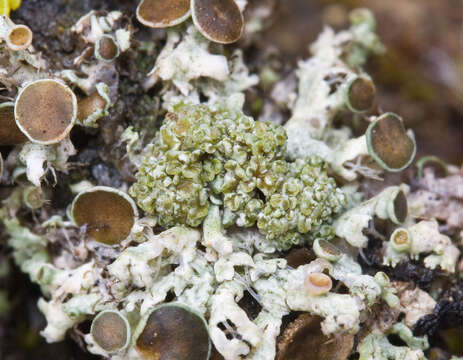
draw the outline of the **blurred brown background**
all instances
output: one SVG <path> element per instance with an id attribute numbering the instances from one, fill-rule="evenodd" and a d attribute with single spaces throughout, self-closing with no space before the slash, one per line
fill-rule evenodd
<path id="1" fill-rule="evenodd" d="M 284 54 L 295 60 L 309 55 L 308 46 L 316 37 L 324 23 L 338 29 L 345 28 L 348 23 L 347 14 L 350 9 L 357 7 L 368 7 L 373 11 L 377 19 L 379 36 L 386 45 L 388 51 L 385 55 L 372 58 L 369 63 L 367 69 L 378 87 L 378 101 L 380 108 L 400 114 L 404 119 L 407 126 L 413 128 L 417 137 L 418 147 L 418 156 L 432 154 L 437 155 L 450 162 L 461 164 L 463 160 L 463 0 L 287 0 L 278 2 L 279 16 L 266 34 L 268 42 L 276 45 Z"/>

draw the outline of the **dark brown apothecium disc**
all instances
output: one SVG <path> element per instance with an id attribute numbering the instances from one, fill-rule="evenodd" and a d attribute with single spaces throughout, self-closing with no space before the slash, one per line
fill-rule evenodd
<path id="1" fill-rule="evenodd" d="M 405 221 L 408 214 L 408 202 L 405 194 L 401 189 L 396 195 L 393 202 L 394 211 L 395 219 L 396 219 L 398 223 L 402 223 Z"/>
<path id="2" fill-rule="evenodd" d="M 79 226 L 86 226 L 87 233 L 96 241 L 109 245 L 117 245 L 128 237 L 138 215 L 136 207 L 132 199 L 124 193 L 110 187 L 98 186 L 82 192 L 77 195 L 72 204 L 71 213 L 75 223 Z"/>
<path id="3" fill-rule="evenodd" d="M 210 360 L 225 360 L 225 359 L 217 350 L 213 345 L 212 348 L 211 353 Z"/>
<path id="4" fill-rule="evenodd" d="M 367 110 L 371 108 L 373 104 L 375 97 L 376 93 L 376 89 L 373 83 L 370 79 L 363 77 L 358 77 L 352 81 L 348 88 L 348 105 L 353 111 L 358 112 L 362 112 Z"/>
<path id="5" fill-rule="evenodd" d="M 186 20 L 190 15 L 190 0 L 142 0 L 137 7 L 136 14 L 138 21 L 146 26 L 154 28 L 162 28 L 176 25 Z"/>
<path id="6" fill-rule="evenodd" d="M 151 312 L 141 333 L 136 340 L 136 349 L 143 358 L 147 360 L 209 360 L 211 349 L 211 344 L 206 324 L 203 318 L 183 305 L 175 304 L 168 304 L 159 307 Z"/>
<path id="7" fill-rule="evenodd" d="M 72 128 L 75 122 L 77 113 L 77 100 L 75 95 L 71 89 L 66 85 L 58 81 L 50 79 L 45 79 L 32 82 L 24 87 L 20 92 L 17 97 L 15 105 L 15 117 L 16 123 L 23 133 L 33 142 L 44 144 L 49 144 L 58 143 L 66 137 Z"/>
<path id="8" fill-rule="evenodd" d="M 78 112 L 77 116 L 78 120 L 82 122 L 96 112 L 100 110 L 104 110 L 107 105 L 107 100 L 102 97 L 96 90 L 95 92 L 88 96 L 78 101 Z"/>
<path id="9" fill-rule="evenodd" d="M 208 39 L 214 42 L 226 44 L 235 42 L 241 38 L 244 26 L 244 21 L 240 10 L 234 0 L 191 0 L 191 8 L 193 20 L 199 31 Z"/>
<path id="10" fill-rule="evenodd" d="M 116 42 L 112 36 L 107 35 L 103 35 L 96 43 L 95 48 L 95 55 L 97 59 L 106 62 L 110 62 L 119 56 L 119 48 Z"/>
<path id="11" fill-rule="evenodd" d="M 329 338 L 322 333 L 320 325 L 321 319 L 306 313 L 301 315 L 288 325 L 279 338 L 277 346 L 277 351 L 276 360 L 346 360 L 349 356 L 352 350 L 354 343 L 354 336 L 349 334 L 344 334 L 338 337 Z"/>
<path id="12" fill-rule="evenodd" d="M 368 152 L 382 167 L 389 171 L 400 171 L 406 168 L 412 161 L 416 152 L 416 144 L 414 138 L 408 135 L 404 127 L 402 119 L 397 115 L 393 113 L 385 113 L 376 119 L 368 128 L 366 133 Z"/>
<path id="13" fill-rule="evenodd" d="M 303 265 L 307 264 L 316 259 L 316 258 L 315 254 L 305 247 L 301 248 L 297 248 L 293 247 L 284 257 L 284 258 L 287 262 L 288 265 L 295 268 L 301 265 Z"/>
<path id="14" fill-rule="evenodd" d="M 0 104 L 0 145 L 14 145 L 23 143 L 27 141 L 27 137 L 23 134 L 16 124 L 14 114 L 14 103 L 9 102 L 7 103 Z"/>
<path id="15" fill-rule="evenodd" d="M 313 244 L 313 249 L 316 255 L 329 261 L 338 261 L 343 253 L 337 247 L 328 241 L 323 239 L 315 239 L 314 243 Z"/>
<path id="16" fill-rule="evenodd" d="M 123 315 L 116 311 L 111 310 L 107 310 L 98 314 L 92 322 L 90 333 L 97 344 L 106 351 L 110 353 L 119 351 L 127 346 L 128 342 L 130 339 L 130 329 L 128 321 Z"/>

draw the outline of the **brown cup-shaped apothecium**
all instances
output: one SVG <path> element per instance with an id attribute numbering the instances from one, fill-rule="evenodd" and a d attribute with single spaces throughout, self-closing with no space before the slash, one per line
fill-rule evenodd
<path id="1" fill-rule="evenodd" d="M 244 21 L 240 10 L 234 0 L 191 0 L 191 8 L 193 21 L 200 32 L 208 39 L 214 42 L 225 44 L 233 43 L 240 39 L 244 28 Z"/>
<path id="2" fill-rule="evenodd" d="M 313 249 L 316 255 L 319 257 L 329 261 L 333 261 L 334 262 L 339 260 L 342 255 L 342 253 L 338 248 L 328 241 L 323 239 L 316 239 L 313 244 Z"/>
<path id="3" fill-rule="evenodd" d="M 106 310 L 99 313 L 92 322 L 91 328 L 90 332 L 95 342 L 104 350 L 109 353 L 112 353 L 120 351 L 126 347 L 130 340 L 131 333 L 129 324 L 126 318 L 120 312 L 113 310 Z"/>
<path id="4" fill-rule="evenodd" d="M 276 360 L 346 360 L 351 353 L 354 345 L 354 335 L 350 334 L 341 334 L 337 336 L 329 337 L 323 334 L 320 323 L 322 318 L 306 313 L 300 315 L 286 327 L 278 338 Z"/>
<path id="5" fill-rule="evenodd" d="M 391 203 L 390 217 L 393 222 L 397 224 L 402 224 L 406 219 L 408 215 L 408 203 L 407 198 L 403 190 L 400 190 L 395 193 Z"/>
<path id="6" fill-rule="evenodd" d="M 309 273 L 306 277 L 304 283 L 305 287 L 310 295 L 315 296 L 322 295 L 327 293 L 331 290 L 332 286 L 332 282 L 331 278 L 327 275 L 322 273 Z"/>
<path id="7" fill-rule="evenodd" d="M 433 155 L 429 155 L 421 158 L 416 162 L 416 166 L 418 170 L 417 178 L 421 179 L 424 175 L 424 169 L 430 166 L 433 170 L 434 176 L 439 177 L 447 177 L 449 169 L 446 163 L 438 157 Z"/>
<path id="8" fill-rule="evenodd" d="M 200 315 L 183 305 L 179 304 L 167 304 L 154 309 L 149 315 L 144 324 L 141 332 L 138 336 L 136 342 L 136 348 L 143 359 L 149 360 L 153 359 L 178 360 L 209 360 L 211 349 L 211 344 L 206 323 Z"/>
<path id="9" fill-rule="evenodd" d="M 355 112 L 363 112 L 369 110 L 372 106 L 374 102 L 376 93 L 376 89 L 374 83 L 368 78 L 364 76 L 359 76 L 352 81 L 349 85 L 347 91 L 347 104 L 350 109 Z"/>
<path id="10" fill-rule="evenodd" d="M 95 56 L 98 60 L 106 62 L 111 62 L 119 56 L 120 52 L 119 47 L 117 43 L 113 37 L 108 35 L 102 35 L 97 41 L 95 45 Z"/>
<path id="11" fill-rule="evenodd" d="M 71 89 L 66 85 L 59 81 L 51 79 L 41 79 L 28 84 L 20 91 L 17 97 L 14 110 L 16 123 L 19 128 L 26 136 L 30 141 L 44 145 L 57 143 L 64 139 L 70 132 L 75 122 L 77 115 L 77 100 L 75 95 Z"/>
<path id="12" fill-rule="evenodd" d="M 190 0 L 142 0 L 138 6 L 136 12 L 136 16 L 139 22 L 149 27 L 156 28 L 161 28 L 173 26 L 179 24 L 187 19 L 190 15 Z"/>
<path id="13" fill-rule="evenodd" d="M 5 40 L 7 45 L 11 50 L 18 51 L 27 49 L 31 45 L 33 37 L 33 34 L 29 27 L 25 25 L 16 25 L 11 28 L 6 36 Z"/>
<path id="14" fill-rule="evenodd" d="M 80 122 L 84 122 L 88 118 L 94 114 L 100 111 L 104 111 L 108 106 L 108 100 L 101 96 L 97 90 L 95 92 L 88 96 L 78 101 L 78 111 L 77 118 Z"/>
<path id="15" fill-rule="evenodd" d="M 405 169 L 412 161 L 416 153 L 416 145 L 414 137 L 409 135 L 405 129 L 401 118 L 397 115 L 393 113 L 385 113 L 379 117 L 369 125 L 366 134 L 368 151 L 375 161 L 388 171 L 395 172 Z"/>
<path id="16" fill-rule="evenodd" d="M 0 145 L 15 145 L 23 143 L 29 140 L 27 138 L 23 133 L 18 127 L 15 121 L 14 112 L 14 103 L 10 102 L 0 104 Z"/>
<path id="17" fill-rule="evenodd" d="M 115 245 L 119 244 L 128 237 L 138 216 L 136 205 L 130 197 L 124 193 L 114 188 L 102 186 L 98 186 L 79 193 L 74 200 L 71 207 L 71 212 L 73 219 L 77 226 L 86 226 L 86 231 L 95 241 L 109 245 Z"/>

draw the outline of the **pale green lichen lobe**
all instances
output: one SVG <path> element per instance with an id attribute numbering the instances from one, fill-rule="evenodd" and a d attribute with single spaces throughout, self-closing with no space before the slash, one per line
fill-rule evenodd
<path id="1" fill-rule="evenodd" d="M 317 157 L 313 156 L 290 163 L 285 160 L 286 142 L 287 137 L 284 128 L 272 123 L 257 122 L 240 111 L 220 106 L 178 104 L 167 116 L 152 146 L 147 152 L 137 175 L 137 181 L 130 190 L 131 195 L 137 198 L 139 206 L 146 212 L 157 216 L 160 224 L 165 227 L 178 225 L 199 226 L 208 214 L 211 203 L 221 205 L 223 210 L 223 222 L 225 226 L 235 224 L 243 227 L 258 226 L 259 230 L 282 249 L 304 242 L 303 235 L 315 230 L 327 237 L 333 232 L 322 224 L 330 221 L 333 215 L 341 210 L 345 202 L 345 196 L 332 178 L 327 175 L 325 163 Z"/>

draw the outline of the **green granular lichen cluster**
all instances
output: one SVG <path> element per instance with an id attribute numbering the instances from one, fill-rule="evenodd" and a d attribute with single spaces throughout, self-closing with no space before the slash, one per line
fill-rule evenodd
<path id="1" fill-rule="evenodd" d="M 223 209 L 223 222 L 225 226 L 235 225 L 243 227 L 257 226 L 266 237 L 275 242 L 279 249 L 286 249 L 303 241 L 303 234 L 316 231 L 319 236 L 327 236 L 331 234 L 330 228 L 322 225 L 330 221 L 333 215 L 341 210 L 345 203 L 345 196 L 326 172 L 326 164 L 318 158 L 311 156 L 291 163 L 285 160 L 286 132 L 280 125 L 255 121 L 241 112 L 222 107 L 213 108 L 203 105 L 178 104 L 167 116 L 153 143 L 147 151 L 137 175 L 137 181 L 129 191 L 138 201 L 139 206 L 146 212 L 157 216 L 160 225 L 166 227 L 178 225 L 199 226 L 207 216 L 210 204 L 220 204 Z"/>

